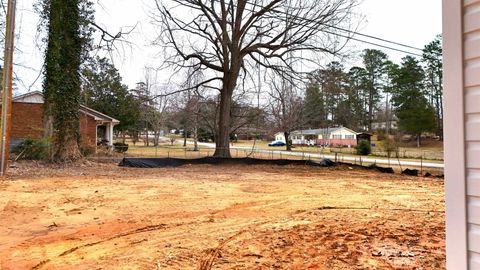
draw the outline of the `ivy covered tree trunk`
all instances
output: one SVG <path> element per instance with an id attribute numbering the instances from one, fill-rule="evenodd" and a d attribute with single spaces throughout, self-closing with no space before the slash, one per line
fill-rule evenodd
<path id="1" fill-rule="evenodd" d="M 80 35 L 80 21 L 79 0 L 50 0 L 45 7 L 45 15 L 48 25 L 48 41 L 45 59 L 44 101 L 44 114 L 46 134 L 51 136 L 52 140 L 51 154 L 50 156 L 52 161 L 61 162 L 77 160 L 82 157 L 79 147 L 80 138 L 79 131 L 80 85 L 80 78 L 79 73 L 82 55 L 82 47 L 84 43 Z"/>

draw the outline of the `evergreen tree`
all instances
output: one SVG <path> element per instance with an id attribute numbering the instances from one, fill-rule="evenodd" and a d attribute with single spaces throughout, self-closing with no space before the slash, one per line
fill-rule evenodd
<path id="1" fill-rule="evenodd" d="M 326 68 L 312 73 L 306 88 L 304 107 L 305 123 L 308 128 L 325 128 L 334 125 L 342 125 L 350 128 L 357 129 L 362 126 L 362 121 L 364 114 L 362 107 L 363 81 L 364 77 L 358 78 L 357 70 L 362 68 L 352 69 L 350 73 L 345 73 L 343 65 L 335 61 L 328 64 Z"/>
<path id="2" fill-rule="evenodd" d="M 83 80 L 82 102 L 86 105 L 94 109 L 117 119 L 121 122 L 115 126 L 115 130 L 121 132 L 124 136 L 127 131 L 132 131 L 139 117 L 139 102 L 128 89 L 126 85 L 122 84 L 122 79 L 117 69 L 105 58 L 98 57 L 89 61 L 82 70 Z"/>
<path id="3" fill-rule="evenodd" d="M 401 66 L 393 69 L 392 74 L 393 89 L 392 90 L 392 100 L 396 114 L 399 120 L 399 129 L 417 137 L 417 146 L 420 147 L 421 133 L 429 131 L 433 131 L 435 127 L 435 117 L 433 108 L 423 94 L 424 84 L 423 84 L 425 75 L 423 70 L 418 61 L 414 57 L 408 56 L 403 58 Z"/>
<path id="4" fill-rule="evenodd" d="M 356 127 L 357 129 L 364 130 L 368 127 L 368 97 L 366 93 L 366 70 L 361 67 L 352 67 L 348 73 L 348 83 L 349 95 L 351 100 L 351 109 L 353 113 L 351 120 L 355 123 L 352 127 Z"/>
<path id="5" fill-rule="evenodd" d="M 367 116 L 368 130 L 371 131 L 374 114 L 380 100 L 382 91 L 384 86 L 384 76 L 386 73 L 386 69 L 387 55 L 383 52 L 379 50 L 371 49 L 365 49 L 363 56 L 363 61 L 365 72 L 365 85 L 366 89 L 368 114 Z"/>
<path id="6" fill-rule="evenodd" d="M 306 87 L 305 98 L 304 106 L 303 111 L 305 127 L 308 128 L 318 128 L 325 125 L 326 117 L 324 102 L 323 98 L 320 93 L 320 87 L 318 83 L 315 78 L 316 77 L 311 76 L 308 83 Z"/>
<path id="7" fill-rule="evenodd" d="M 346 85 L 346 81 L 347 77 L 344 71 L 344 67 L 339 62 L 333 61 L 327 65 L 326 69 L 322 70 L 320 74 L 321 74 L 322 79 L 320 84 L 321 90 L 323 93 L 327 115 L 329 121 L 334 124 L 340 124 L 338 120 L 338 111 L 337 109 L 339 105 L 345 97 L 344 94 Z"/>
<path id="8" fill-rule="evenodd" d="M 422 61 L 424 65 L 426 77 L 425 80 L 427 95 L 429 102 L 433 107 L 435 111 L 436 123 L 436 134 L 442 139 L 443 137 L 443 71 L 442 52 L 441 35 L 438 35 L 434 40 L 425 46 L 423 53 Z"/>

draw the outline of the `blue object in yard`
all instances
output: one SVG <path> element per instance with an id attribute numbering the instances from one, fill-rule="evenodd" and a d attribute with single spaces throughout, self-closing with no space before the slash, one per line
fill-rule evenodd
<path id="1" fill-rule="evenodd" d="M 376 147 L 376 144 L 372 143 L 371 145 L 372 147 Z"/>

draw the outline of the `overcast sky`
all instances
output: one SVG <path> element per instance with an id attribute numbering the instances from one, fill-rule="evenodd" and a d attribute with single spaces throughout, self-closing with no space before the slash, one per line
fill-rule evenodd
<path id="1" fill-rule="evenodd" d="M 364 0 L 356 10 L 365 17 L 359 28 L 360 33 L 394 41 L 416 47 L 421 48 L 434 39 L 436 35 L 441 33 L 441 0 Z M 114 61 L 122 76 L 125 84 L 133 88 L 136 82 L 143 80 L 144 66 L 156 67 L 161 64 L 158 55 L 159 49 L 151 45 L 152 41 L 156 35 L 155 30 L 151 23 L 148 13 L 152 10 L 153 0 L 101 0 L 102 6 L 97 8 L 96 13 L 97 22 L 111 32 L 115 32 L 136 25 L 135 31 L 129 35 L 130 45 L 119 46 L 119 50 L 114 55 Z M 14 61 L 19 64 L 15 68 L 15 72 L 22 81 L 17 85 L 19 94 L 29 91 L 41 90 L 41 78 L 37 79 L 43 62 L 42 53 L 36 45 L 36 26 L 38 22 L 38 17 L 33 11 L 34 0 L 17 1 L 17 26 L 16 30 L 20 37 L 16 42 L 17 49 Z M 363 48 L 375 48 L 380 49 L 387 53 L 391 60 L 398 63 L 406 54 L 351 40 L 349 47 L 360 52 Z M 360 36 L 356 36 L 356 38 L 414 52 L 415 50 L 400 47 Z M 356 64 L 352 62 L 346 65 Z"/>

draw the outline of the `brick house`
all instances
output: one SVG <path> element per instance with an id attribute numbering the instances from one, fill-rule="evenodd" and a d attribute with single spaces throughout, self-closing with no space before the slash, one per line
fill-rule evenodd
<path id="1" fill-rule="evenodd" d="M 349 146 L 349 147 L 357 145 L 357 132 L 345 127 L 330 127 L 332 128 L 319 129 L 297 130 L 291 132 L 289 137 L 293 145 L 308 145 L 315 146 L 313 145 L 332 146 Z M 285 142 L 284 132 L 280 132 L 275 135 L 275 140 Z"/>
<path id="2" fill-rule="evenodd" d="M 10 141 L 12 145 L 16 145 L 23 140 L 28 139 L 40 139 L 43 135 L 43 96 L 41 92 L 36 91 L 12 98 L 12 108 Z M 80 133 L 82 142 L 95 148 L 98 141 L 106 140 L 109 146 L 113 144 L 113 127 L 119 123 L 119 121 L 111 117 L 83 105 L 80 106 Z"/>

